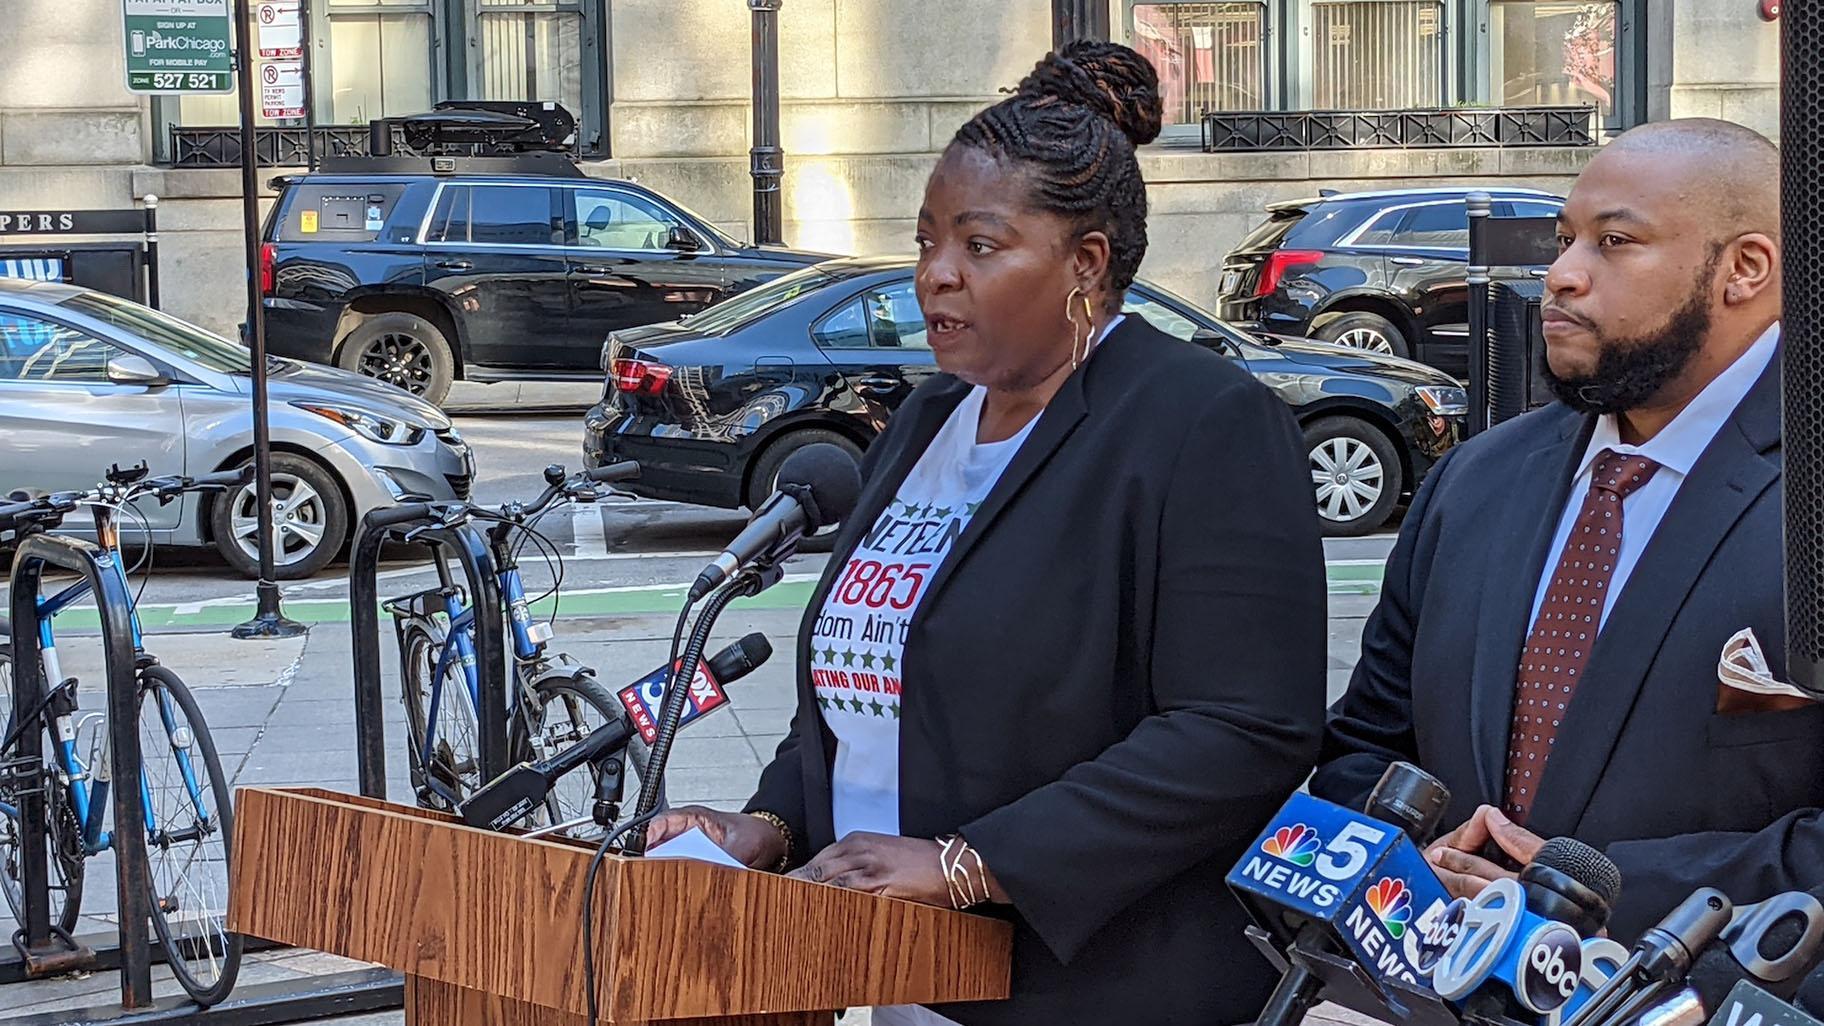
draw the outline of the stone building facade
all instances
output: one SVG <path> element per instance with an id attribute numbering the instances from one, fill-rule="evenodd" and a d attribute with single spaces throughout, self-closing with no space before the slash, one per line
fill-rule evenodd
<path id="1" fill-rule="evenodd" d="M 1195 300 L 1212 300 L 1220 256 L 1260 219 L 1264 204 L 1328 189 L 1474 183 L 1565 189 L 1590 152 L 1589 148 L 1377 149 L 1205 154 L 1196 143 L 1196 110 L 1595 102 L 1609 131 L 1643 120 L 1706 114 L 1777 132 L 1778 27 L 1757 20 L 1753 0 L 1272 0 L 1232 4 L 1110 0 L 1113 31 L 1166 66 L 1170 130 L 1141 156 L 1154 207 L 1145 275 Z M 590 173 L 634 178 L 676 198 L 739 236 L 749 236 L 749 12 L 742 0 L 311 0 L 317 116 L 328 125 L 412 112 L 448 96 L 559 99 L 578 112 Z M 786 241 L 831 252 L 908 252 L 922 185 L 937 154 L 964 119 L 1018 79 L 1050 45 L 1051 0 L 784 0 L 780 18 Z M 5 0 L 0 20 L 0 210 L 116 208 L 159 196 L 165 308 L 223 331 L 238 322 L 242 259 L 237 170 L 170 167 L 172 128 L 232 124 L 232 97 L 147 98 L 126 92 L 120 0 Z"/>

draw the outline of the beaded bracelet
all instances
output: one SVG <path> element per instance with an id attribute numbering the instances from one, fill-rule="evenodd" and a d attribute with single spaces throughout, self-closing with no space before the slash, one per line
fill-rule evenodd
<path id="1" fill-rule="evenodd" d="M 785 851 L 775 865 L 769 868 L 772 873 L 783 873 L 790 866 L 794 843 L 794 836 L 790 828 L 784 820 L 776 814 L 761 810 L 746 813 L 771 825 L 781 834 L 785 842 Z"/>

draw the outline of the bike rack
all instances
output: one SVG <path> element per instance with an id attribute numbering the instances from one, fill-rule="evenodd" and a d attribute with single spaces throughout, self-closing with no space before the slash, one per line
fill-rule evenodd
<path id="1" fill-rule="evenodd" d="M 358 969 L 303 980 L 239 987 L 213 1007 L 203 1008 L 184 995 L 153 999 L 150 968 L 164 956 L 150 941 L 150 871 L 144 840 L 144 818 L 137 788 L 115 787 L 112 794 L 120 926 L 117 934 L 95 933 L 72 938 L 59 936 L 50 928 L 48 855 L 45 849 L 45 802 L 42 790 L 21 795 L 22 870 L 26 925 L 13 944 L 0 944 L 0 986 L 72 971 L 120 970 L 122 998 L 118 1006 L 98 1006 L 0 1018 L 0 1026 L 62 1026 L 73 1022 L 134 1026 L 262 1026 L 403 1007 L 403 977 L 385 969 Z M 136 703 L 135 656 L 131 641 L 129 595 L 108 560 L 114 559 L 89 542 L 37 533 L 20 540 L 10 575 L 10 609 L 13 624 L 35 623 L 45 567 L 81 573 L 89 579 L 96 599 L 104 645 L 110 731 L 110 763 L 115 779 L 133 779 L 141 766 Z M 13 633 L 15 687 L 20 708 L 36 705 L 45 693 L 39 634 L 31 630 Z M 20 759 L 43 760 L 42 731 L 30 731 L 20 739 Z M 284 946 L 248 937 L 244 950 L 250 952 Z M 368 570 L 369 620 L 373 620 L 371 557 Z M 495 646 L 500 644 L 501 628 L 496 617 L 491 626 Z M 376 671 L 372 714 L 379 715 Z M 486 619 L 477 640 L 490 633 Z M 384 767 L 376 769 L 383 793 Z"/>
<path id="2" fill-rule="evenodd" d="M 366 513 L 351 551 L 349 571 L 359 793 L 367 797 L 386 798 L 385 745 L 381 683 L 379 608 L 377 573 L 379 549 L 388 539 L 404 541 L 406 533 L 415 531 L 412 541 L 428 543 L 436 560 L 454 555 L 464 570 L 473 609 L 498 611 L 501 601 L 495 563 L 485 537 L 468 523 L 443 527 L 431 504 L 411 502 Z M 507 667 L 504 616 L 476 615 L 474 629 L 481 702 L 478 743 L 481 780 L 491 780 L 510 769 L 507 745 Z"/>
<path id="3" fill-rule="evenodd" d="M 104 649 L 111 773 L 118 780 L 137 780 L 142 765 L 137 720 L 130 598 L 111 561 L 117 558 L 89 542 L 36 533 L 20 541 L 9 577 L 12 623 L 22 626 L 37 623 L 42 577 L 47 566 L 80 574 L 89 580 L 98 610 Z M 119 929 L 119 966 L 122 1008 L 131 1010 L 152 1005 L 149 919 L 150 869 L 144 841 L 144 812 L 137 787 L 112 788 Z M 84 968 L 94 955 L 65 936 L 54 936 L 50 923 L 48 855 L 46 849 L 46 803 L 42 789 L 21 794 L 22 884 L 26 926 L 12 938 L 31 977 Z M 47 693 L 38 631 L 26 628 L 13 635 L 16 702 L 19 708 L 37 708 Z M 43 762 L 42 731 L 28 730 L 19 739 L 19 757 L 34 766 Z"/>

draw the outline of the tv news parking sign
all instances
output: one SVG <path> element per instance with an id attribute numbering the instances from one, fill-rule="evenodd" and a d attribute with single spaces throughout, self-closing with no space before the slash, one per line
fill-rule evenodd
<path id="1" fill-rule="evenodd" d="M 233 91 L 230 0 L 123 0 L 127 87 L 131 92 L 149 94 L 224 93 Z"/>

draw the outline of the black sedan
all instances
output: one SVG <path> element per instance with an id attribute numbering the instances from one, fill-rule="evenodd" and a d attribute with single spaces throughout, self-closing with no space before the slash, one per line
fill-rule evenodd
<path id="1" fill-rule="evenodd" d="M 794 449 L 816 442 L 836 443 L 858 457 L 920 381 L 937 371 L 913 288 L 913 263 L 903 258 L 832 260 L 789 274 L 681 321 L 616 331 L 603 346 L 604 396 L 585 418 L 584 459 L 590 467 L 627 458 L 641 462 L 642 476 L 628 488 L 643 496 L 728 508 L 755 507 L 771 492 L 779 467 Z M 1247 334 L 1157 287 L 1138 281 L 1128 293 L 1126 309 L 1188 344 L 1209 346 L 1240 362 L 1292 406 L 1308 441 L 1316 502 L 1328 534 L 1357 536 L 1379 528 L 1459 434 L 1467 398 L 1450 376 L 1406 359 L 1313 341 Z"/>

